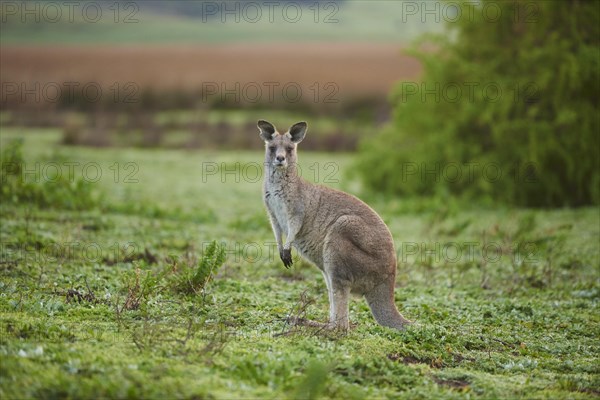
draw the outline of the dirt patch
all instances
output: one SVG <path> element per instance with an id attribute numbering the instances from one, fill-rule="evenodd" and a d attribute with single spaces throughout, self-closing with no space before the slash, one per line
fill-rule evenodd
<path id="1" fill-rule="evenodd" d="M 391 353 L 387 355 L 388 359 L 392 360 L 393 361 L 399 361 L 405 364 L 405 365 L 414 364 L 422 364 L 426 363 L 414 357 L 410 356 L 403 356 L 396 353 Z"/>
<path id="2" fill-rule="evenodd" d="M 74 302 L 81 303 L 86 302 L 94 304 L 98 301 L 97 300 L 93 292 L 88 291 L 88 293 L 84 293 L 78 290 L 74 289 L 70 289 L 65 292 L 66 303 Z"/>
<path id="3" fill-rule="evenodd" d="M 466 360 L 469 361 L 473 362 L 477 360 L 476 359 L 472 357 L 464 356 L 460 354 L 456 353 L 454 353 L 452 354 L 454 363 L 459 364 Z"/>
<path id="4" fill-rule="evenodd" d="M 462 379 L 446 379 L 433 376 L 432 378 L 434 382 L 440 386 L 443 386 L 448 387 L 452 389 L 462 390 L 466 388 L 470 385 L 470 382 L 466 380 Z"/>
<path id="5" fill-rule="evenodd" d="M 445 360 L 441 357 L 431 358 L 430 357 L 420 358 L 420 359 L 410 355 L 406 356 L 398 353 L 391 353 L 387 355 L 388 359 L 404 363 L 405 365 L 416 364 L 425 364 L 430 366 L 430 367 L 438 369 L 450 366 L 449 364 L 453 365 L 457 365 L 461 363 L 466 360 L 469 361 L 475 361 L 475 359 L 471 357 L 464 356 L 460 354 L 456 353 L 452 353 L 452 361 Z"/>
<path id="6" fill-rule="evenodd" d="M 129 254 L 123 254 L 120 258 L 108 257 L 103 257 L 103 263 L 110 266 L 114 265 L 120 262 L 127 263 L 131 263 L 135 261 L 144 261 L 148 264 L 157 264 L 159 260 L 157 256 L 149 250 L 146 247 L 143 252 L 136 252 Z"/>
<path id="7" fill-rule="evenodd" d="M 600 390 L 589 388 L 584 388 L 580 389 L 577 389 L 576 392 L 590 394 L 596 397 L 600 397 Z"/>
<path id="8" fill-rule="evenodd" d="M 389 360 L 396 361 L 400 361 L 406 365 L 413 364 L 424 364 L 428 365 L 432 368 L 437 368 L 435 369 L 443 368 L 445 365 L 443 360 L 441 357 L 433 358 L 425 358 L 419 359 L 412 356 L 404 356 L 396 353 L 392 353 L 387 356 Z"/>
<path id="9" fill-rule="evenodd" d="M 96 296 L 94 292 L 90 287 L 86 278 L 85 283 L 87 292 L 82 291 L 77 289 L 71 288 L 63 292 L 57 292 L 55 294 L 64 295 L 67 303 L 85 303 L 96 304 L 102 302 Z"/>

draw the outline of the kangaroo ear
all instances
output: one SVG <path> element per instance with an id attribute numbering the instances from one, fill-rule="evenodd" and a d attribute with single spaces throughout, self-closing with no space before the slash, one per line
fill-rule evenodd
<path id="1" fill-rule="evenodd" d="M 289 129 L 289 133 L 293 142 L 296 143 L 300 143 L 304 138 L 307 131 L 307 123 L 305 122 L 299 122 L 295 124 Z"/>
<path id="2" fill-rule="evenodd" d="M 263 140 L 268 142 L 272 140 L 276 130 L 273 124 L 272 124 L 267 121 L 263 120 L 259 120 L 257 124 L 258 127 L 260 132 L 260 136 Z"/>

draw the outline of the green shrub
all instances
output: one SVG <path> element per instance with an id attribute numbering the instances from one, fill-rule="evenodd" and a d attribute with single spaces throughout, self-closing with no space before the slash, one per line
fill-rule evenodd
<path id="1" fill-rule="evenodd" d="M 1 170 L 0 181 L 0 201 L 4 204 L 21 204 L 25 203 L 43 207 L 76 210 L 91 209 L 99 206 L 102 194 L 95 190 L 93 183 L 85 180 L 81 177 L 77 178 L 62 174 L 58 177 L 49 179 L 38 173 L 23 172 L 28 166 L 23 156 L 22 147 L 22 141 L 15 140 L 8 143 L 0 155 Z"/>
<path id="2" fill-rule="evenodd" d="M 424 64 L 423 82 L 403 82 L 394 88 L 391 96 L 395 111 L 393 124 L 376 137 L 364 140 L 356 169 L 369 189 L 395 194 L 452 195 L 473 198 L 486 197 L 495 201 L 522 206 L 576 206 L 600 203 L 600 183 L 598 93 L 600 78 L 599 46 L 600 42 L 600 8 L 597 3 L 581 1 L 565 2 L 555 1 L 499 2 L 484 0 L 478 5 L 464 2 L 458 22 L 448 23 L 449 31 L 443 36 L 431 36 L 434 46 L 422 52 L 414 48 L 411 52 Z M 501 9 L 501 16 L 494 21 L 496 14 L 489 9 Z"/>
<path id="3" fill-rule="evenodd" d="M 206 286 L 216 273 L 225 261 L 225 247 L 218 245 L 216 241 L 212 241 L 207 247 L 201 259 L 197 264 L 197 266 L 189 265 L 190 263 L 183 262 L 180 269 L 178 269 L 174 275 L 174 287 L 176 291 L 186 294 L 203 294 Z"/>

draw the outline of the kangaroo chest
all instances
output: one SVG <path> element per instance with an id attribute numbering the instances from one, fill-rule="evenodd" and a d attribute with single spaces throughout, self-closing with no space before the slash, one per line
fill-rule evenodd
<path id="1" fill-rule="evenodd" d="M 265 202 L 267 207 L 274 217 L 284 233 L 287 235 L 288 221 L 288 217 L 289 213 L 287 205 L 282 193 L 281 189 L 274 189 L 267 189 L 265 192 Z"/>
<path id="2" fill-rule="evenodd" d="M 264 199 L 268 209 L 279 225 L 284 235 L 288 236 L 288 222 L 291 216 L 295 213 L 299 212 L 298 208 L 294 209 L 293 201 L 298 201 L 298 194 L 292 198 L 287 198 L 290 194 L 286 192 L 284 187 L 273 185 L 269 185 L 265 186 Z M 320 238 L 318 226 L 313 226 L 309 231 L 303 226 L 296 235 L 293 245 L 301 255 L 321 268 L 322 252 L 323 241 Z M 304 214 L 306 210 L 301 211 Z M 307 216 L 303 215 L 304 219 Z"/>

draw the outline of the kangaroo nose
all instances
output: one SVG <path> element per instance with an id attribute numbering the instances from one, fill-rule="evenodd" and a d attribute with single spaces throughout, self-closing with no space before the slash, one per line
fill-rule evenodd
<path id="1" fill-rule="evenodd" d="M 277 161 L 282 162 L 285 160 L 285 157 L 280 155 L 276 157 Z"/>

